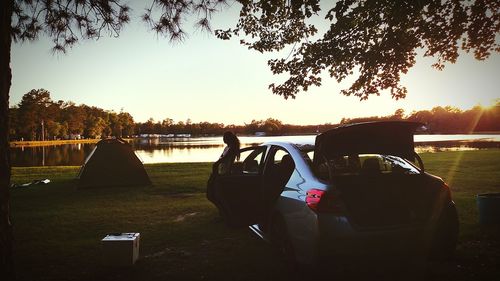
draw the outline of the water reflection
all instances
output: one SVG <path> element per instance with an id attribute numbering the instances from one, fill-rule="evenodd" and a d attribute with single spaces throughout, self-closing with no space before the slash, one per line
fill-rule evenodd
<path id="1" fill-rule="evenodd" d="M 175 162 L 206 162 L 215 161 L 220 155 L 223 149 L 223 146 L 211 146 L 209 147 L 178 147 L 160 148 L 152 150 L 145 150 L 141 149 L 135 150 L 136 153 L 143 162 L 144 163 L 152 163 Z"/>
<path id="2" fill-rule="evenodd" d="M 454 135 L 414 135 L 414 139 L 416 143 L 431 142 L 454 142 L 461 141 L 494 142 L 500 142 L 500 135 L 496 134 L 477 134 L 473 135 L 461 134 Z"/>
<path id="3" fill-rule="evenodd" d="M 48 146 L 11 148 L 11 160 L 13 166 L 69 166 L 80 165 L 84 162 L 85 158 L 92 150 L 95 144 L 68 144 L 66 145 Z"/>
<path id="4" fill-rule="evenodd" d="M 206 137 L 204 138 L 147 139 L 135 139 L 132 144 L 136 153 L 144 163 L 185 162 L 212 162 L 218 158 L 224 147 L 221 137 Z M 30 147 L 17 147 L 11 148 L 11 158 L 13 166 L 81 166 L 96 144 L 66 144 L 66 145 Z M 495 147 L 499 149 L 500 135 L 416 135 L 416 152 L 433 152 L 455 150 L 472 150 Z M 268 141 L 285 141 L 289 140 L 314 142 L 315 136 L 278 136 L 276 137 L 240 137 L 242 147 L 259 144 Z"/>

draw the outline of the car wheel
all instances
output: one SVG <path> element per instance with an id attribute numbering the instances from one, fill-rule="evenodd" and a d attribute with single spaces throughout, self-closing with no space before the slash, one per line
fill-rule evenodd
<path id="1" fill-rule="evenodd" d="M 219 214 L 222 219 L 226 225 L 226 226 L 234 228 L 238 226 L 237 225 L 232 218 L 232 217 L 227 210 L 223 204 L 219 204 L 218 206 Z"/>
<path id="2" fill-rule="evenodd" d="M 279 215 L 275 215 L 272 220 L 270 229 L 271 233 L 271 241 L 274 246 L 282 256 L 287 266 L 295 269 L 298 265 L 295 256 L 295 252 L 292 244 L 286 229 L 286 225 L 284 219 Z"/>
<path id="3" fill-rule="evenodd" d="M 433 242 L 431 248 L 430 258 L 434 260 L 444 260 L 448 259 L 452 257 L 455 251 L 458 239 L 459 228 L 459 224 L 457 211 L 455 205 L 451 205 L 444 210 L 439 221 L 434 235 Z"/>

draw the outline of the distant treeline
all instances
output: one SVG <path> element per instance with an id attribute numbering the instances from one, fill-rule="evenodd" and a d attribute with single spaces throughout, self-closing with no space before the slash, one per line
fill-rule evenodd
<path id="1" fill-rule="evenodd" d="M 500 99 L 494 105 L 486 108 L 480 106 L 476 106 L 468 110 L 462 110 L 454 107 L 448 106 L 443 107 L 439 106 L 429 110 L 414 111 L 407 115 L 404 114 L 404 110 L 399 109 L 392 115 L 380 117 L 376 116 L 372 117 L 358 118 L 343 118 L 340 124 L 347 124 L 352 123 L 373 121 L 396 120 L 411 121 L 420 122 L 426 124 L 427 129 L 426 133 L 433 133 L 452 134 L 463 133 L 465 134 L 479 132 L 500 132 Z"/>
<path id="2" fill-rule="evenodd" d="M 241 135 L 252 135 L 261 133 L 272 135 L 312 134 L 325 131 L 339 125 L 361 122 L 398 120 L 417 121 L 427 124 L 429 133 L 466 133 L 492 131 L 500 132 L 500 100 L 494 106 L 487 108 L 476 106 L 466 111 L 451 107 L 436 107 L 431 110 L 414 111 L 407 115 L 402 109 L 398 109 L 394 114 L 386 116 L 377 116 L 358 118 L 343 118 L 339 124 L 328 123 L 319 125 L 299 125 L 285 124 L 276 119 L 254 120 L 247 124 L 241 125 L 229 125 L 205 122 L 194 123 L 189 120 L 175 122 L 170 117 L 158 122 L 151 118 L 145 122 L 134 122 L 133 118 L 129 113 L 121 111 L 120 113 L 86 105 L 76 105 L 72 102 L 58 101 L 52 101 L 50 94 L 46 89 L 32 90 L 23 96 L 21 102 L 16 106 L 10 108 L 10 135 L 12 140 L 42 140 L 88 138 L 102 138 L 112 136 L 126 137 L 144 134 L 159 134 L 163 135 L 178 134 L 205 135 L 220 135 L 229 130 Z"/>
<path id="3" fill-rule="evenodd" d="M 48 91 L 43 89 L 35 90 L 33 89 L 24 95 L 18 105 L 10 108 L 10 134 L 11 140 L 43 140 L 66 139 L 93 138 L 98 138 L 110 136 L 126 136 L 133 135 L 135 130 L 135 124 L 133 118 L 129 113 L 123 112 L 118 113 L 84 105 L 75 105 L 72 101 L 66 102 L 61 100 L 57 101 L 52 100 Z"/>

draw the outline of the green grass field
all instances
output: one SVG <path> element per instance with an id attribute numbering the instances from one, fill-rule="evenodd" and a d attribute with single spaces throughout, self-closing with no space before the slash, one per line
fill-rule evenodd
<path id="1" fill-rule="evenodd" d="M 253 235 L 246 229 L 229 229 L 219 219 L 216 209 L 205 198 L 205 185 L 210 169 L 209 162 L 145 165 L 153 183 L 150 187 L 123 187 L 92 189 L 76 189 L 74 180 L 79 167 L 57 167 L 13 168 L 13 183 L 22 183 L 37 179 L 49 178 L 52 182 L 47 185 L 38 185 L 23 189 L 12 189 L 12 220 L 14 225 L 16 270 L 19 280 L 291 280 L 294 275 L 270 246 Z M 493 150 L 429 153 L 422 155 L 427 170 L 444 178 L 451 187 L 458 207 L 461 225 L 460 240 L 455 259 L 440 263 L 429 263 L 424 270 L 426 280 L 495 280 L 494 276 L 500 276 L 500 232 L 498 228 L 479 227 L 475 194 L 486 192 L 500 192 L 500 150 Z M 140 260 L 135 266 L 128 268 L 110 268 L 101 265 L 100 240 L 109 232 L 141 232 Z"/>

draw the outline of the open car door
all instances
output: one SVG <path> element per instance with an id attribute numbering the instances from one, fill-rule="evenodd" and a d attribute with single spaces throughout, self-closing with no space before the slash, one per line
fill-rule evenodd
<path id="1" fill-rule="evenodd" d="M 214 181 L 214 194 L 218 207 L 227 223 L 232 226 L 246 226 L 258 223 L 261 219 L 264 212 L 262 194 L 262 175 L 266 151 L 266 146 L 260 146 L 256 147 L 251 147 L 240 150 L 240 160 L 236 160 L 227 173 L 216 175 Z"/>

